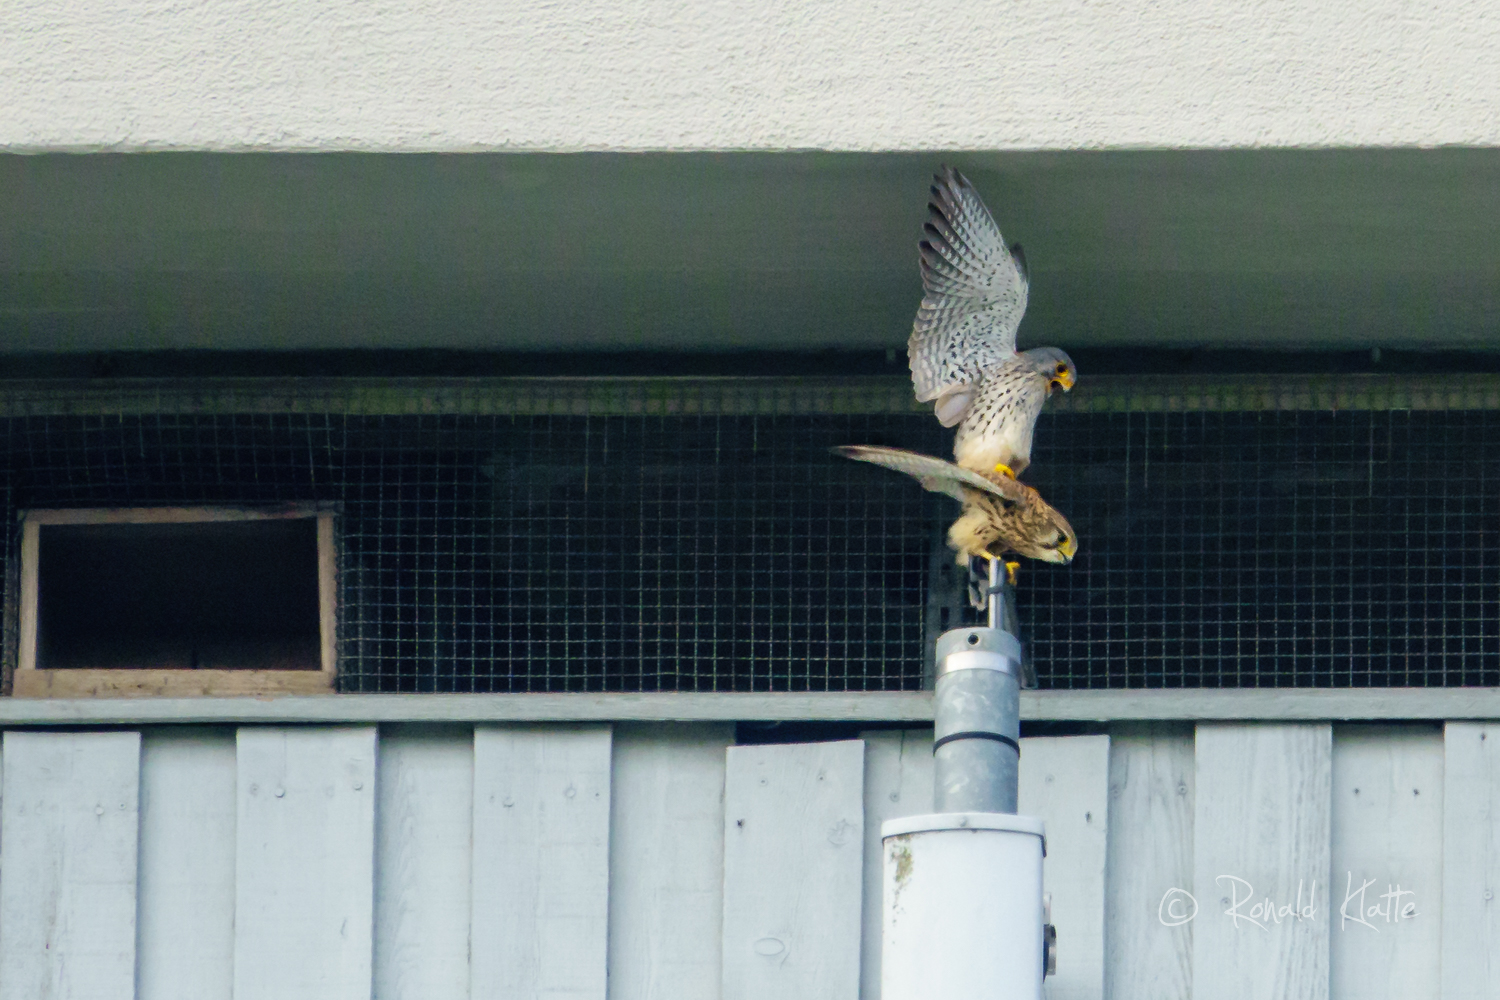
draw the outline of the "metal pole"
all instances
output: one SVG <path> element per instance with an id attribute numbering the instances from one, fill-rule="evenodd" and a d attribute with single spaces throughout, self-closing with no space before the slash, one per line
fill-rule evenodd
<path id="1" fill-rule="evenodd" d="M 1016 815 L 1019 754 L 1019 697 L 1022 663 L 1012 598 L 1001 577 L 1002 567 L 993 561 L 983 604 L 988 613 L 989 626 L 952 630 L 939 637 L 936 649 L 934 814 L 887 820 L 882 826 L 884 881 L 881 995 L 887 1000 L 928 1000 L 933 997 L 1039 1000 L 1055 951 L 1044 910 L 1042 875 L 1045 830 L 1040 819 Z"/>
<path id="2" fill-rule="evenodd" d="M 939 637 L 936 650 L 935 719 L 935 811 L 939 813 L 975 812 L 1016 813 L 1019 754 L 1019 699 L 1022 653 L 1019 638 L 1006 629 L 1008 604 L 998 559 L 991 561 L 987 598 L 989 626 L 952 630 Z"/>
<path id="3" fill-rule="evenodd" d="M 987 603 L 988 627 L 992 629 L 1003 628 L 1005 620 L 1004 608 L 1005 604 L 1000 575 L 1001 560 L 990 559 L 988 567 L 988 598 Z"/>

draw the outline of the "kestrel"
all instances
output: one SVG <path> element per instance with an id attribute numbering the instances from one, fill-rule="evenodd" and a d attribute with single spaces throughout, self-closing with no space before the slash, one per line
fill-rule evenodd
<path id="1" fill-rule="evenodd" d="M 930 456 L 895 448 L 857 445 L 833 448 L 834 452 L 847 458 L 881 465 L 914 477 L 928 490 L 944 493 L 963 502 L 963 512 L 949 529 L 948 542 L 957 552 L 959 565 L 967 565 L 969 558 L 1000 559 L 1009 552 L 1052 563 L 1069 563 L 1077 552 L 1077 539 L 1067 520 L 1030 487 L 996 473 L 982 474 Z"/>
<path id="2" fill-rule="evenodd" d="M 1029 276 L 1020 244 L 1008 248 L 999 229 L 971 183 L 957 171 L 945 166 L 934 178 L 920 254 L 924 294 L 909 341 L 909 361 L 918 402 L 935 401 L 936 415 L 944 427 L 958 425 L 953 452 L 960 467 L 982 473 L 996 472 L 1015 478 L 1029 465 L 1034 426 L 1046 399 L 1056 389 L 1071 390 L 1077 374 L 1069 355 L 1054 347 L 1015 352 L 1017 330 L 1027 303 Z"/>

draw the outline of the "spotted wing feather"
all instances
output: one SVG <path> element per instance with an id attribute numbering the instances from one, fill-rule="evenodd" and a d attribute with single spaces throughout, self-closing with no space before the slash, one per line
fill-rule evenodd
<path id="1" fill-rule="evenodd" d="M 1015 354 L 1016 333 L 1027 303 L 1028 281 L 1024 255 L 1019 246 L 1008 248 L 995 222 L 970 182 L 958 171 L 946 167 L 936 176 L 920 250 L 924 295 L 909 342 L 909 360 L 917 399 L 924 402 L 964 392 L 982 374 Z"/>

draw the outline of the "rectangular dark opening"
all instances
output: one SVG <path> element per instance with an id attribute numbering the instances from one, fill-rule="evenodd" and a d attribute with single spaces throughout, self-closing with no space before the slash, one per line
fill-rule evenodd
<path id="1" fill-rule="evenodd" d="M 46 669 L 85 668 L 236 669 L 319 670 L 321 665 L 317 519 L 306 518 L 170 523 L 39 524 L 37 668 Z"/>

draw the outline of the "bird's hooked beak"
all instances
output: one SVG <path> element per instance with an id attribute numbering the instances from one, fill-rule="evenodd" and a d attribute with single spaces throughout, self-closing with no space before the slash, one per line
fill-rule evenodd
<path id="1" fill-rule="evenodd" d="M 1056 370 L 1054 375 L 1049 382 L 1049 392 L 1054 386 L 1068 392 L 1075 384 L 1074 374 L 1071 368 L 1061 364 Z"/>
<path id="2" fill-rule="evenodd" d="M 1077 542 L 1075 537 L 1070 536 L 1065 538 L 1058 547 L 1057 551 L 1064 556 L 1066 562 L 1071 562 L 1077 553 Z"/>

